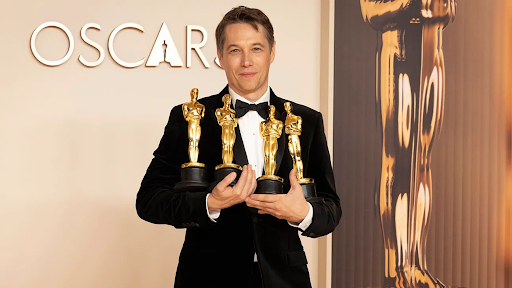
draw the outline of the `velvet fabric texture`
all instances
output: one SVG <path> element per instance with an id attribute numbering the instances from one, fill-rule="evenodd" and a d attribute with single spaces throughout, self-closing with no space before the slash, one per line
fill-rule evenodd
<path id="1" fill-rule="evenodd" d="M 333 231 L 339 222 L 342 213 L 339 198 L 336 193 L 333 173 L 321 114 L 305 106 L 291 102 L 294 114 L 303 117 L 303 127 L 301 141 L 305 177 L 314 179 L 317 186 L 317 198 L 309 200 L 313 208 L 313 221 L 306 231 L 302 231 L 289 225 L 286 220 L 278 219 L 270 215 L 258 215 L 251 213 L 244 202 L 222 210 L 216 223 L 209 219 L 206 209 L 206 196 L 209 191 L 174 193 L 173 188 L 180 179 L 180 165 L 188 161 L 188 124 L 183 117 L 181 105 L 173 107 L 164 134 L 142 181 L 136 202 L 137 213 L 143 219 L 154 224 L 167 224 L 179 228 L 187 228 L 186 235 L 180 256 L 175 281 L 175 288 L 228 287 L 249 288 L 254 255 L 257 253 L 264 288 L 311 288 L 306 256 L 298 234 L 313 238 L 325 235 Z M 222 163 L 221 128 L 217 123 L 214 110 L 223 106 L 222 96 L 229 93 L 227 85 L 219 94 L 197 100 L 206 107 L 205 116 L 201 123 L 201 136 L 199 144 L 199 162 L 207 164 L 209 180 L 213 182 L 214 167 Z M 276 165 L 276 174 L 285 180 L 285 191 L 290 190 L 289 173 L 293 167 L 292 159 L 288 151 L 287 135 L 283 132 L 279 140 Z M 240 133 L 237 126 L 237 135 L 234 147 L 234 162 L 242 166 L 248 163 Z M 285 100 L 278 97 L 270 90 L 270 104 L 276 107 L 276 118 L 284 122 L 286 115 L 284 108 Z"/>

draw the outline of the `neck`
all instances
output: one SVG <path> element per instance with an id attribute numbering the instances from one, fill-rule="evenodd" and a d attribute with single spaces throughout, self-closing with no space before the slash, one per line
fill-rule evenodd
<path id="1" fill-rule="evenodd" d="M 234 91 L 234 92 L 252 103 L 253 103 L 259 100 L 264 95 L 268 88 L 268 84 L 266 85 L 264 85 L 260 88 L 254 91 L 240 91 L 237 89 L 233 87 L 230 88 Z"/>

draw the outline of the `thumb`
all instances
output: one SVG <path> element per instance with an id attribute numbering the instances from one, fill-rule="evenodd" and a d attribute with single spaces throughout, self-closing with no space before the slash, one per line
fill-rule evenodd
<path id="1" fill-rule="evenodd" d="M 293 191 L 293 189 L 296 189 L 300 190 L 302 189 L 297 179 L 296 174 L 296 170 L 294 169 L 293 168 L 290 172 L 289 176 L 290 180 L 290 185 Z"/>
<path id="2" fill-rule="evenodd" d="M 229 185 L 231 183 L 235 180 L 237 174 L 235 173 L 237 172 L 231 172 L 231 173 L 224 177 L 224 179 L 217 184 L 215 188 L 216 188 L 222 191 L 226 189 Z"/>

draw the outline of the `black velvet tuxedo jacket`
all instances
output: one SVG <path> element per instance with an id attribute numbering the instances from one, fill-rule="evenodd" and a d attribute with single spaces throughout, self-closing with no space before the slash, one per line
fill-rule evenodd
<path id="1" fill-rule="evenodd" d="M 179 259 L 179 264 L 176 272 L 175 287 L 186 288 L 219 287 L 248 287 L 255 252 L 256 251 L 265 288 L 292 288 L 311 287 L 306 258 L 301 242 L 298 236 L 299 229 L 289 225 L 286 220 L 281 220 L 269 215 L 256 215 L 251 213 L 244 202 L 223 210 L 215 223 L 207 216 L 206 195 L 211 191 L 174 193 L 173 189 L 176 183 L 180 181 L 180 165 L 189 161 L 188 154 L 188 124 L 183 117 L 181 104 L 172 109 L 164 134 L 142 181 L 137 197 L 136 205 L 138 216 L 149 222 L 159 224 L 168 224 L 178 228 L 187 228 L 186 236 Z M 305 177 L 314 179 L 316 183 L 318 198 L 309 201 L 313 208 L 313 219 L 311 225 L 301 234 L 313 238 L 325 235 L 333 231 L 339 222 L 341 211 L 339 199 L 336 193 L 333 173 L 321 114 L 307 107 L 292 102 L 294 114 L 302 117 L 303 121 L 302 128 L 301 143 Z M 199 157 L 198 161 L 207 165 L 210 180 L 213 181 L 214 166 L 222 163 L 221 128 L 218 124 L 214 113 L 216 109 L 223 106 L 222 96 L 229 93 L 227 85 L 219 94 L 197 100 L 205 106 L 205 116 L 201 123 L 202 133 L 199 144 Z M 288 141 L 283 127 L 283 133 L 279 139 L 276 166 L 276 174 L 285 180 L 285 191 L 290 190 L 289 173 L 293 167 L 292 159 L 288 151 Z M 234 162 L 242 166 L 248 163 L 240 133 L 237 126 L 234 150 Z M 285 100 L 277 97 L 271 89 L 270 102 L 276 109 L 276 118 L 284 122 L 286 117 L 284 106 Z"/>

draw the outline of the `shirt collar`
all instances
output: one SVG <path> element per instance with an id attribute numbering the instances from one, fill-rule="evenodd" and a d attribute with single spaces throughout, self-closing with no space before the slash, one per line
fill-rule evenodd
<path id="1" fill-rule="evenodd" d="M 268 87 L 266 91 L 262 96 L 262 97 L 253 103 L 241 96 L 236 93 L 229 87 L 228 88 L 229 94 L 230 94 L 233 107 L 234 109 L 235 107 L 236 100 L 241 100 L 239 101 L 245 102 L 249 104 L 258 104 L 266 102 L 270 105 L 270 87 Z"/>

